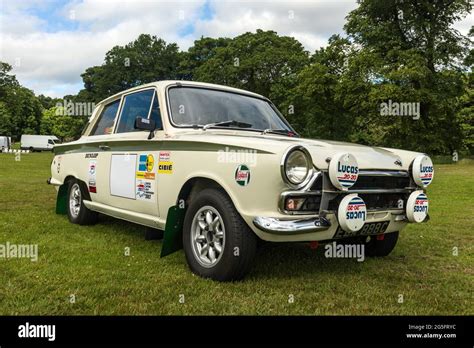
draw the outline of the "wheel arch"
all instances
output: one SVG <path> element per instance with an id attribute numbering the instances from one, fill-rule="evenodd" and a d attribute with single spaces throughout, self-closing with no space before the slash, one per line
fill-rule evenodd
<path id="1" fill-rule="evenodd" d="M 56 206 L 56 213 L 62 215 L 67 214 L 67 196 L 69 184 L 70 180 L 77 180 L 85 193 L 87 200 L 91 200 L 88 190 L 87 184 L 73 175 L 68 175 L 64 178 L 62 186 L 60 185 L 57 193 Z"/>

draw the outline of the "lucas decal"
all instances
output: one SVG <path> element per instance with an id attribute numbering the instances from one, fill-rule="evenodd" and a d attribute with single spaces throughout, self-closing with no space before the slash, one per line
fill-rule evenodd
<path id="1" fill-rule="evenodd" d="M 413 163 L 412 170 L 414 180 L 417 185 L 422 187 L 426 187 L 432 182 L 434 175 L 434 167 L 431 159 L 428 156 L 422 155 L 417 157 L 416 157 Z"/>
<path id="2" fill-rule="evenodd" d="M 173 172 L 173 163 L 171 160 L 171 155 L 169 151 L 163 151 L 159 153 L 158 172 L 160 174 L 172 174 Z"/>
<path id="3" fill-rule="evenodd" d="M 366 220 L 367 211 L 365 202 L 356 194 L 349 194 L 342 199 L 338 209 L 338 218 L 339 224 L 342 229 L 347 232 L 356 232 L 363 228 Z"/>
<path id="4" fill-rule="evenodd" d="M 359 169 L 358 164 L 356 158 L 352 154 L 348 153 L 339 153 L 334 156 L 331 160 L 329 166 L 329 176 L 332 184 L 337 188 L 341 190 L 347 190 L 354 185 L 358 178 Z"/>
<path id="5" fill-rule="evenodd" d="M 151 202 L 155 194 L 155 174 L 153 171 L 155 164 L 154 156 L 151 154 L 140 154 L 137 166 L 135 188 L 135 198 L 138 200 L 149 201 Z"/>
<path id="6" fill-rule="evenodd" d="M 242 164 L 238 166 L 235 172 L 235 182 L 241 186 L 246 186 L 249 184 L 250 180 L 250 170 L 247 166 Z"/>

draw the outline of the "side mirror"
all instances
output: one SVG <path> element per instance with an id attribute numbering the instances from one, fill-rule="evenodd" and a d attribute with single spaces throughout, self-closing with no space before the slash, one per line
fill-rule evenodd
<path id="1" fill-rule="evenodd" d="M 137 118 L 136 116 L 134 128 L 137 129 L 144 130 L 153 131 L 156 129 L 156 125 L 154 120 L 150 119 L 146 119 L 138 116 Z"/>
<path id="2" fill-rule="evenodd" d="M 156 123 L 154 120 L 150 119 L 146 119 L 139 116 L 135 118 L 135 121 L 134 128 L 137 129 L 150 131 L 148 138 L 148 139 L 152 139 L 154 136 L 154 131 L 156 128 Z"/>

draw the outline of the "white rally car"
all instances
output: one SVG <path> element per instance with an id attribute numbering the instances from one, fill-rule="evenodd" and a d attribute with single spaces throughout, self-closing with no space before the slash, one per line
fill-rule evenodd
<path id="1" fill-rule="evenodd" d="M 82 137 L 77 141 L 55 146 L 49 183 L 57 187 L 57 213 L 66 213 L 72 223 L 87 224 L 95 222 L 99 212 L 165 232 L 161 256 L 183 247 L 189 267 L 197 274 L 221 281 L 239 279 L 248 272 L 257 249 L 257 241 L 290 242 L 349 240 L 364 244 L 367 256 L 387 256 L 394 248 L 400 231 L 409 223 L 420 223 L 428 220 L 428 202 L 425 189 L 433 179 L 433 163 L 427 155 L 409 151 L 365 146 L 348 143 L 301 138 L 267 98 L 247 91 L 216 85 L 184 81 L 160 81 L 131 89 L 109 97 L 98 104 Z"/>

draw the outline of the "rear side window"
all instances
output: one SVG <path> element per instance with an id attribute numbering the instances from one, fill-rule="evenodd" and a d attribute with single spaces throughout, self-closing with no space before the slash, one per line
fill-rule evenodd
<path id="1" fill-rule="evenodd" d="M 151 90 L 147 90 L 130 94 L 124 97 L 124 101 L 120 118 L 116 133 L 133 132 L 138 130 L 134 128 L 136 118 L 139 117 L 147 119 L 150 111 L 150 108 L 155 90 Z"/>
<path id="2" fill-rule="evenodd" d="M 93 131 L 92 129 L 91 135 L 98 135 L 111 134 L 113 131 L 113 126 L 116 114 L 119 106 L 120 100 L 118 100 L 105 106 L 103 111 L 95 125 Z"/>

